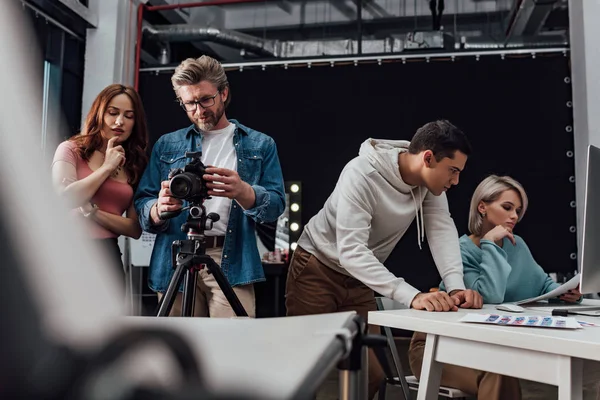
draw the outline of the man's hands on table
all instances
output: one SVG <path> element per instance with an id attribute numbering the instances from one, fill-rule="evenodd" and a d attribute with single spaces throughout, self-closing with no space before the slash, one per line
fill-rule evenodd
<path id="1" fill-rule="evenodd" d="M 472 289 L 467 289 L 465 290 L 455 290 L 449 293 L 441 291 L 426 293 L 420 293 L 415 296 L 411 304 L 411 308 L 419 310 L 424 310 L 438 312 L 457 311 L 459 307 L 462 308 L 471 308 L 480 309 L 483 305 L 483 300 L 480 294 Z"/>

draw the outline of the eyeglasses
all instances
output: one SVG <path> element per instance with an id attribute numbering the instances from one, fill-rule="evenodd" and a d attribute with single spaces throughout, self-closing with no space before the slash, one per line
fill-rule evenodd
<path id="1" fill-rule="evenodd" d="M 193 112 L 197 110 L 198 105 L 204 109 L 214 106 L 216 96 L 221 92 L 217 92 L 215 95 L 198 100 L 193 101 L 189 102 L 183 102 L 179 101 L 182 108 L 187 112 Z"/>

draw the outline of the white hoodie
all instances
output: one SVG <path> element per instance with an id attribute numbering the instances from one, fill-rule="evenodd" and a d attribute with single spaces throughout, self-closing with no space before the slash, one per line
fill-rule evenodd
<path id="1" fill-rule="evenodd" d="M 297 244 L 312 254 L 325 265 L 337 271 L 354 277 L 378 293 L 409 306 L 419 291 L 403 279 L 392 274 L 383 264 L 416 216 L 419 248 L 426 231 L 435 263 L 448 291 L 465 288 L 463 281 L 463 270 L 457 230 L 450 215 L 445 194 L 434 196 L 424 187 L 409 186 L 401 178 L 398 162 L 399 153 L 406 152 L 410 143 L 406 141 L 368 139 L 361 145 L 359 156 L 350 161 L 343 170 L 334 190 L 319 213 L 310 220 Z M 411 264 L 402 267 L 411 268 L 419 267 Z"/>

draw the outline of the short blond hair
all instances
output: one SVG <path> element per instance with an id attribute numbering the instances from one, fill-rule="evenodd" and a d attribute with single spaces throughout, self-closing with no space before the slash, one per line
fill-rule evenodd
<path id="1" fill-rule="evenodd" d="M 480 202 L 489 203 L 496 201 L 502 193 L 508 190 L 515 190 L 520 196 L 522 204 L 522 208 L 518 220 L 521 221 L 528 207 L 528 197 L 522 185 L 514 179 L 508 176 L 503 176 L 491 175 L 482 181 L 475 190 L 470 203 L 469 219 L 468 228 L 471 234 L 478 236 L 481 235 L 483 217 L 478 210 L 478 206 Z"/>
<path id="2" fill-rule="evenodd" d="M 173 89 L 178 97 L 178 90 L 183 86 L 195 85 L 203 81 L 207 81 L 213 84 L 221 92 L 230 86 L 224 68 L 215 58 L 204 55 L 198 58 L 189 58 L 183 61 L 176 68 L 171 78 Z M 230 89 L 224 106 L 227 107 L 231 98 Z"/>

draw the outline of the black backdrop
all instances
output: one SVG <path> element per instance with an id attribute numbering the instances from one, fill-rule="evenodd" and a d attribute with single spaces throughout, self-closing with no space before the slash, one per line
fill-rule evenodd
<path id="1" fill-rule="evenodd" d="M 561 55 L 501 59 L 497 56 L 426 62 L 396 62 L 331 66 L 273 67 L 227 71 L 233 96 L 227 116 L 272 136 L 276 141 L 285 179 L 302 181 L 302 220 L 304 224 L 320 209 L 332 190 L 345 163 L 357 155 L 360 144 L 367 138 L 410 139 L 418 127 L 431 120 L 442 118 L 448 119 L 465 131 L 475 150 L 461 176 L 461 183 L 448 193 L 450 208 L 460 234 L 466 233 L 470 198 L 477 184 L 490 173 L 511 175 L 522 183 L 529 195 L 530 208 L 516 230 L 528 243 L 536 260 L 548 272 L 573 272 L 577 267 L 570 253 L 576 253 L 576 234 L 569 230 L 575 223 L 575 210 L 570 204 L 575 198 L 575 186 L 569 179 L 574 173 L 574 159 L 566 154 L 573 149 L 573 136 L 565 128 L 572 123 L 572 110 L 566 105 L 571 99 L 571 88 L 564 78 L 569 76 L 568 59 Z M 140 83 L 140 90 L 148 116 L 152 145 L 160 135 L 190 125 L 189 121 L 177 104 L 170 83 L 170 74 L 142 73 Z M 414 223 L 385 264 L 388 268 L 422 290 L 439 284 L 439 277 L 427 247 L 420 251 L 417 246 L 416 229 Z"/>

